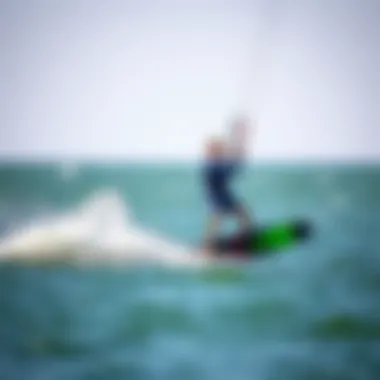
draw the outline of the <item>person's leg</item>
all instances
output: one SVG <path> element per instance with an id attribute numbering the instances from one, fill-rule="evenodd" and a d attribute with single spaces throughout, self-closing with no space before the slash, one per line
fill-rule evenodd
<path id="1" fill-rule="evenodd" d="M 254 223 L 248 211 L 244 206 L 240 204 L 236 208 L 234 213 L 238 221 L 239 225 L 239 231 L 243 233 L 250 230 L 254 228 Z"/>
<path id="2" fill-rule="evenodd" d="M 221 223 L 222 219 L 222 215 L 214 210 L 208 217 L 206 222 L 205 233 L 203 248 L 206 252 L 207 254 L 211 254 L 213 253 L 212 244 L 217 237 L 220 230 Z"/>

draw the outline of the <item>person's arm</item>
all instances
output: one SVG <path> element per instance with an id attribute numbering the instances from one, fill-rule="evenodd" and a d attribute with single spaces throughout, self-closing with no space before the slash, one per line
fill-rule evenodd
<path id="1" fill-rule="evenodd" d="M 250 127 L 248 119 L 239 119 L 232 124 L 230 132 L 229 143 L 228 141 L 230 152 L 231 159 L 240 161 L 246 156 L 249 137 L 249 131 Z"/>
<path id="2" fill-rule="evenodd" d="M 250 135 L 252 131 L 252 126 L 248 119 L 244 118 L 245 119 L 240 119 L 233 123 L 231 127 L 229 139 L 230 159 L 237 164 L 242 163 L 247 154 L 248 150 L 248 145 L 251 141 L 251 137 Z"/>

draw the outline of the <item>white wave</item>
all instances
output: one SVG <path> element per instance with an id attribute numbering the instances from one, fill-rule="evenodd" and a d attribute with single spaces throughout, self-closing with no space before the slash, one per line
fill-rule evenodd
<path id="1" fill-rule="evenodd" d="M 142 228 L 136 224 L 129 209 L 117 192 L 111 189 L 97 192 L 76 209 L 58 217 L 43 220 L 18 229 L 5 236 L 0 244 L 0 257 L 8 259 L 52 259 L 91 260 L 95 261 L 100 260 L 120 259 L 128 262 L 156 261 L 168 264 L 196 264 L 204 261 L 191 248 L 176 243 L 161 236 L 154 232 Z"/>

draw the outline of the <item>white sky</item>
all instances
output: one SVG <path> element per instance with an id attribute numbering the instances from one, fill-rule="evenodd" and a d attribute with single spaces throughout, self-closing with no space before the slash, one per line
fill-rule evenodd
<path id="1" fill-rule="evenodd" d="M 376 0 L 209 0 L 167 1 L 157 0 L 0 0 L 0 156 L 60 157 L 64 156 L 117 157 L 136 159 L 187 159 L 199 156 L 203 139 L 210 133 L 223 132 L 229 119 L 237 112 L 245 109 L 251 116 L 256 109 L 259 119 L 259 131 L 254 154 L 260 158 L 380 159 L 380 77 L 379 73 L 380 2 Z"/>

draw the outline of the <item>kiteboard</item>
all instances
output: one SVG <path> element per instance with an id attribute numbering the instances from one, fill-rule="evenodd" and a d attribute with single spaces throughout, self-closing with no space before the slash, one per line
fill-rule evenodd
<path id="1" fill-rule="evenodd" d="M 212 244 L 213 251 L 217 252 L 217 256 L 239 256 L 247 258 L 272 254 L 281 252 L 285 249 L 292 247 L 309 239 L 312 233 L 312 224 L 306 220 L 297 219 L 293 220 L 274 223 L 258 227 L 245 232 L 236 233 L 225 237 L 221 237 L 215 240 Z"/>

